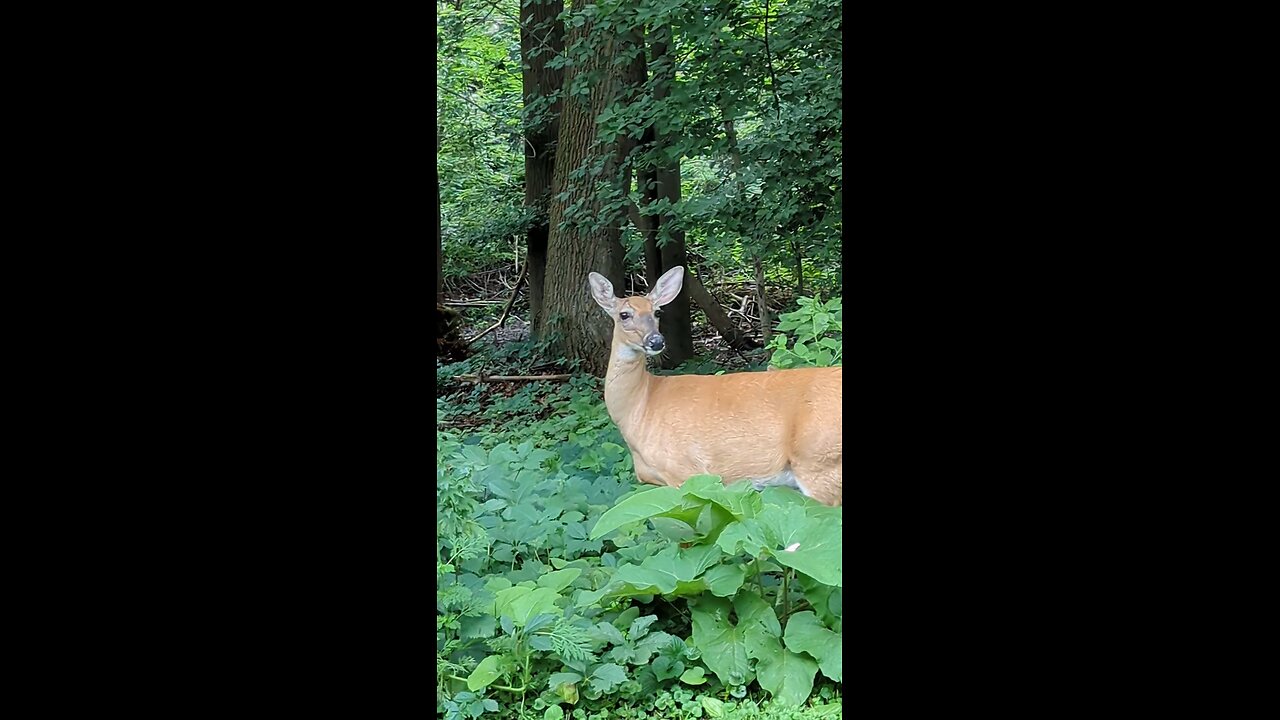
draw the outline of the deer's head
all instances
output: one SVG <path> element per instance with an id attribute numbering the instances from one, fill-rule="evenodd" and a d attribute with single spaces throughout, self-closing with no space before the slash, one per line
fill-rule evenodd
<path id="1" fill-rule="evenodd" d="M 592 297 L 613 320 L 615 325 L 614 341 L 631 350 L 652 356 L 661 353 L 665 346 L 665 341 L 659 330 L 660 308 L 674 300 L 682 289 L 684 269 L 681 265 L 664 272 L 647 295 L 619 298 L 615 296 L 612 284 L 603 276 L 595 272 L 589 273 L 589 283 Z"/>

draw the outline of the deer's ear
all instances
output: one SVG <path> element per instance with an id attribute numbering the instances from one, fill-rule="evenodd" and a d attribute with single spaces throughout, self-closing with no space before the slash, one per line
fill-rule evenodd
<path id="1" fill-rule="evenodd" d="M 682 288 L 684 271 L 683 266 L 676 266 L 664 273 L 656 282 L 647 297 L 657 306 L 665 306 L 674 300 L 679 294 Z"/>
<path id="2" fill-rule="evenodd" d="M 616 303 L 613 286 L 609 280 L 603 276 L 592 271 L 589 275 L 589 282 L 592 298 L 607 312 L 611 312 L 614 310 Z"/>

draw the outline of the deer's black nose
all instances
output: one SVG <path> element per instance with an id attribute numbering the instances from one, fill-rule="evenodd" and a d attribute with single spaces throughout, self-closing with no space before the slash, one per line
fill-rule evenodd
<path id="1" fill-rule="evenodd" d="M 658 333 L 654 333 L 646 338 L 644 343 L 647 348 L 654 351 L 659 351 L 663 349 L 665 345 L 665 341 L 662 335 Z"/>

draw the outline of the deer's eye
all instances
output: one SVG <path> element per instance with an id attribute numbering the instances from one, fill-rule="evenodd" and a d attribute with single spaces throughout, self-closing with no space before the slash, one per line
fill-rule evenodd
<path id="1" fill-rule="evenodd" d="M 628 319 L 632 316 L 631 315 L 630 313 L 624 311 L 619 313 L 619 317 L 624 320 Z"/>
<path id="2" fill-rule="evenodd" d="M 653 314 L 656 318 L 660 318 L 662 315 L 662 311 L 659 309 L 654 309 Z"/>

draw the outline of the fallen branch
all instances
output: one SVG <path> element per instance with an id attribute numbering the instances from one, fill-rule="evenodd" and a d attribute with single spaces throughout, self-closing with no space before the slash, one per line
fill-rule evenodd
<path id="1" fill-rule="evenodd" d="M 736 351 L 752 349 L 759 346 L 753 339 L 744 333 L 735 325 L 715 299 L 710 294 L 694 274 L 686 269 L 686 285 L 690 293 L 691 298 L 703 312 L 729 346 Z"/>
<path id="2" fill-rule="evenodd" d="M 457 307 L 481 307 L 501 304 L 505 301 L 499 300 L 478 300 L 450 301 L 446 300 L 443 304 L 448 306 Z"/>
<path id="3" fill-rule="evenodd" d="M 465 343 L 464 347 L 472 344 L 489 333 L 498 329 L 504 324 L 510 312 L 521 287 L 527 276 L 528 267 L 530 263 L 526 260 L 510 296 L 498 320 L 492 325 L 477 335 L 471 338 Z"/>
<path id="4" fill-rule="evenodd" d="M 512 376 L 494 375 L 496 376 L 478 375 L 454 375 L 453 379 L 465 382 L 477 383 L 492 382 L 525 381 L 565 381 L 572 378 L 572 374 L 554 374 L 552 375 L 532 375 Z"/>

